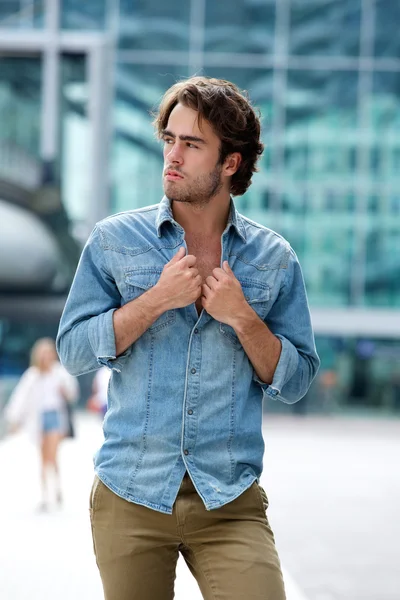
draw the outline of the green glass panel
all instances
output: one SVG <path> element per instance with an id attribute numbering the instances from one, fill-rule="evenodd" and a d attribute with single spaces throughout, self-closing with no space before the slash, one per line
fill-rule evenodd
<path id="1" fill-rule="evenodd" d="M 102 30 L 106 28 L 107 9 L 108 5 L 107 0 L 92 0 L 84 2 L 81 0 L 61 0 L 61 28 L 71 30 Z"/>
<path id="2" fill-rule="evenodd" d="M 374 51 L 376 57 L 383 58 L 387 57 L 399 59 L 400 54 L 400 39 L 399 34 L 400 12 L 400 3 L 395 0 L 375 0 L 374 4 L 375 14 L 374 18 L 375 32 L 375 40 Z"/>
<path id="3" fill-rule="evenodd" d="M 310 302 L 315 306 L 345 306 L 350 304 L 350 290 L 352 270 L 352 258 L 354 251 L 354 220 L 348 216 L 338 215 L 334 217 L 330 214 L 309 210 L 305 219 L 304 228 L 304 250 L 302 263 Z"/>
<path id="4" fill-rule="evenodd" d="M 287 89 L 285 97 L 286 108 L 285 131 L 284 139 L 285 143 L 284 162 L 285 180 L 328 183 L 353 184 L 356 167 L 356 158 L 359 142 L 357 115 L 357 88 L 358 72 L 314 70 L 306 71 L 289 71 L 287 81 Z"/>
<path id="5" fill-rule="evenodd" d="M 306 0 L 291 0 L 289 50 L 290 54 L 308 56 L 357 56 L 359 52 L 360 42 L 361 0 Z"/>
<path id="6" fill-rule="evenodd" d="M 371 145 L 370 162 L 371 176 L 374 182 L 380 182 L 400 191 L 400 72 L 375 72 L 373 76 L 373 93 L 369 105 L 369 113 L 371 128 Z"/>
<path id="7" fill-rule="evenodd" d="M 41 111 L 41 62 L 39 58 L 0 57 L 0 111 L 1 117 L 0 142 L 11 144 L 33 156 L 39 156 Z"/>
<path id="8" fill-rule="evenodd" d="M 119 48 L 123 49 L 136 50 L 160 50 L 171 51 L 188 50 L 189 46 L 190 26 L 190 2 L 169 3 L 158 0 L 138 0 L 134 3 L 130 0 L 120 0 Z"/>
<path id="9" fill-rule="evenodd" d="M 17 29 L 39 28 L 43 27 L 44 17 L 44 0 L 0 0 L 0 28 Z"/>
<path id="10" fill-rule="evenodd" d="M 12 28 L 19 27 L 20 21 L 20 13 L 21 7 L 20 0 L 5 0 L 0 3 L 0 27 L 6 28 L 8 27 Z"/>
<path id="11" fill-rule="evenodd" d="M 365 290 L 366 304 L 370 306 L 391 307 L 400 306 L 400 217 L 399 212 L 395 217 L 386 215 L 381 211 L 379 215 L 371 213 L 369 218 L 366 248 L 366 275 Z"/>
<path id="12" fill-rule="evenodd" d="M 256 1 L 252 0 L 235 0 L 234 9 L 230 3 L 212 0 L 207 0 L 206 4 L 204 44 L 206 52 L 264 53 L 273 53 L 275 17 L 275 0 Z"/>
<path id="13" fill-rule="evenodd" d="M 281 198 L 281 210 L 278 232 L 289 241 L 301 261 L 310 301 L 313 306 L 346 306 L 350 301 L 350 292 L 352 272 L 352 259 L 355 249 L 355 219 L 349 208 L 354 206 L 354 193 L 341 191 L 322 186 L 311 189 L 285 185 Z"/>

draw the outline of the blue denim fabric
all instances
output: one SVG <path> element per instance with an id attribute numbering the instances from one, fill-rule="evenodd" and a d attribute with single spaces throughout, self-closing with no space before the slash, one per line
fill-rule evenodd
<path id="1" fill-rule="evenodd" d="M 165 265 L 185 242 L 184 230 L 173 218 L 169 200 L 165 197 L 159 205 L 117 214 L 98 223 L 84 248 L 60 324 L 57 345 L 61 361 L 71 374 L 80 375 L 105 364 L 113 370 L 109 386 L 108 409 L 104 421 L 105 441 L 95 457 L 95 471 L 106 486 L 125 499 L 170 514 L 185 470 L 189 472 L 197 490 L 207 509 L 215 509 L 233 500 L 261 476 L 264 448 L 262 429 L 262 398 L 270 398 L 293 404 L 306 393 L 319 367 L 301 269 L 294 252 L 281 236 L 239 214 L 232 203 L 229 220 L 222 236 L 222 261 L 226 259 L 241 284 L 246 298 L 250 305 L 282 343 L 281 355 L 271 386 L 259 380 L 233 328 L 217 321 L 204 311 L 198 316 L 195 305 L 165 312 L 125 353 L 116 357 L 112 315 L 116 309 L 139 296 L 156 284 Z"/>
<path id="2" fill-rule="evenodd" d="M 62 431 L 61 420 L 61 416 L 58 410 L 50 410 L 49 411 L 45 411 L 41 414 L 42 430 L 43 433 L 46 433 L 54 431 Z"/>

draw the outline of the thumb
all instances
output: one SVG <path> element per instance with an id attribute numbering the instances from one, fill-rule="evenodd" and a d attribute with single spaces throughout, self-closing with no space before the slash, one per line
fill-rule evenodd
<path id="1" fill-rule="evenodd" d="M 180 247 L 178 251 L 169 262 L 169 264 L 174 264 L 176 263 L 184 257 L 186 253 L 184 246 Z"/>
<path id="2" fill-rule="evenodd" d="M 230 275 L 234 275 L 234 274 L 228 263 L 228 261 L 224 261 L 223 264 L 223 268 L 226 273 Z"/>

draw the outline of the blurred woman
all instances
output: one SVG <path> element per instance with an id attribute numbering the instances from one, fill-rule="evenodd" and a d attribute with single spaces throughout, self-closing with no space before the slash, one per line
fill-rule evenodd
<path id="1" fill-rule="evenodd" d="M 97 370 L 92 383 L 92 393 L 87 402 L 87 407 L 89 411 L 100 413 L 102 419 L 105 415 L 107 410 L 107 402 L 108 388 L 112 370 L 104 366 Z"/>
<path id="2" fill-rule="evenodd" d="M 78 387 L 77 380 L 64 369 L 58 360 L 54 341 L 50 338 L 42 338 L 35 343 L 31 351 L 31 359 L 30 366 L 25 372 L 14 390 L 6 408 L 5 415 L 11 430 L 15 431 L 21 427 L 26 430 L 30 437 L 38 446 L 40 450 L 41 466 L 41 480 L 42 500 L 40 506 L 40 510 L 47 510 L 49 497 L 49 484 L 52 474 L 54 478 L 56 503 L 61 504 L 62 498 L 58 458 L 58 450 L 60 442 L 67 434 L 69 427 L 67 402 L 71 403 L 76 401 L 78 396 Z"/>

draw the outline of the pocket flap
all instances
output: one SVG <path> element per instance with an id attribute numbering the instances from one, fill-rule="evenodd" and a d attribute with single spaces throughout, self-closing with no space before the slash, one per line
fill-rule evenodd
<path id="1" fill-rule="evenodd" d="M 158 281 L 162 272 L 162 269 L 147 267 L 138 267 L 125 272 L 125 282 L 131 286 L 140 288 L 144 290 L 147 290 L 154 286 Z"/>
<path id="2" fill-rule="evenodd" d="M 270 298 L 270 289 L 268 285 L 256 280 L 245 279 L 243 278 L 239 278 L 239 281 L 242 287 L 243 293 L 248 303 L 251 304 L 262 302 L 267 302 Z"/>

